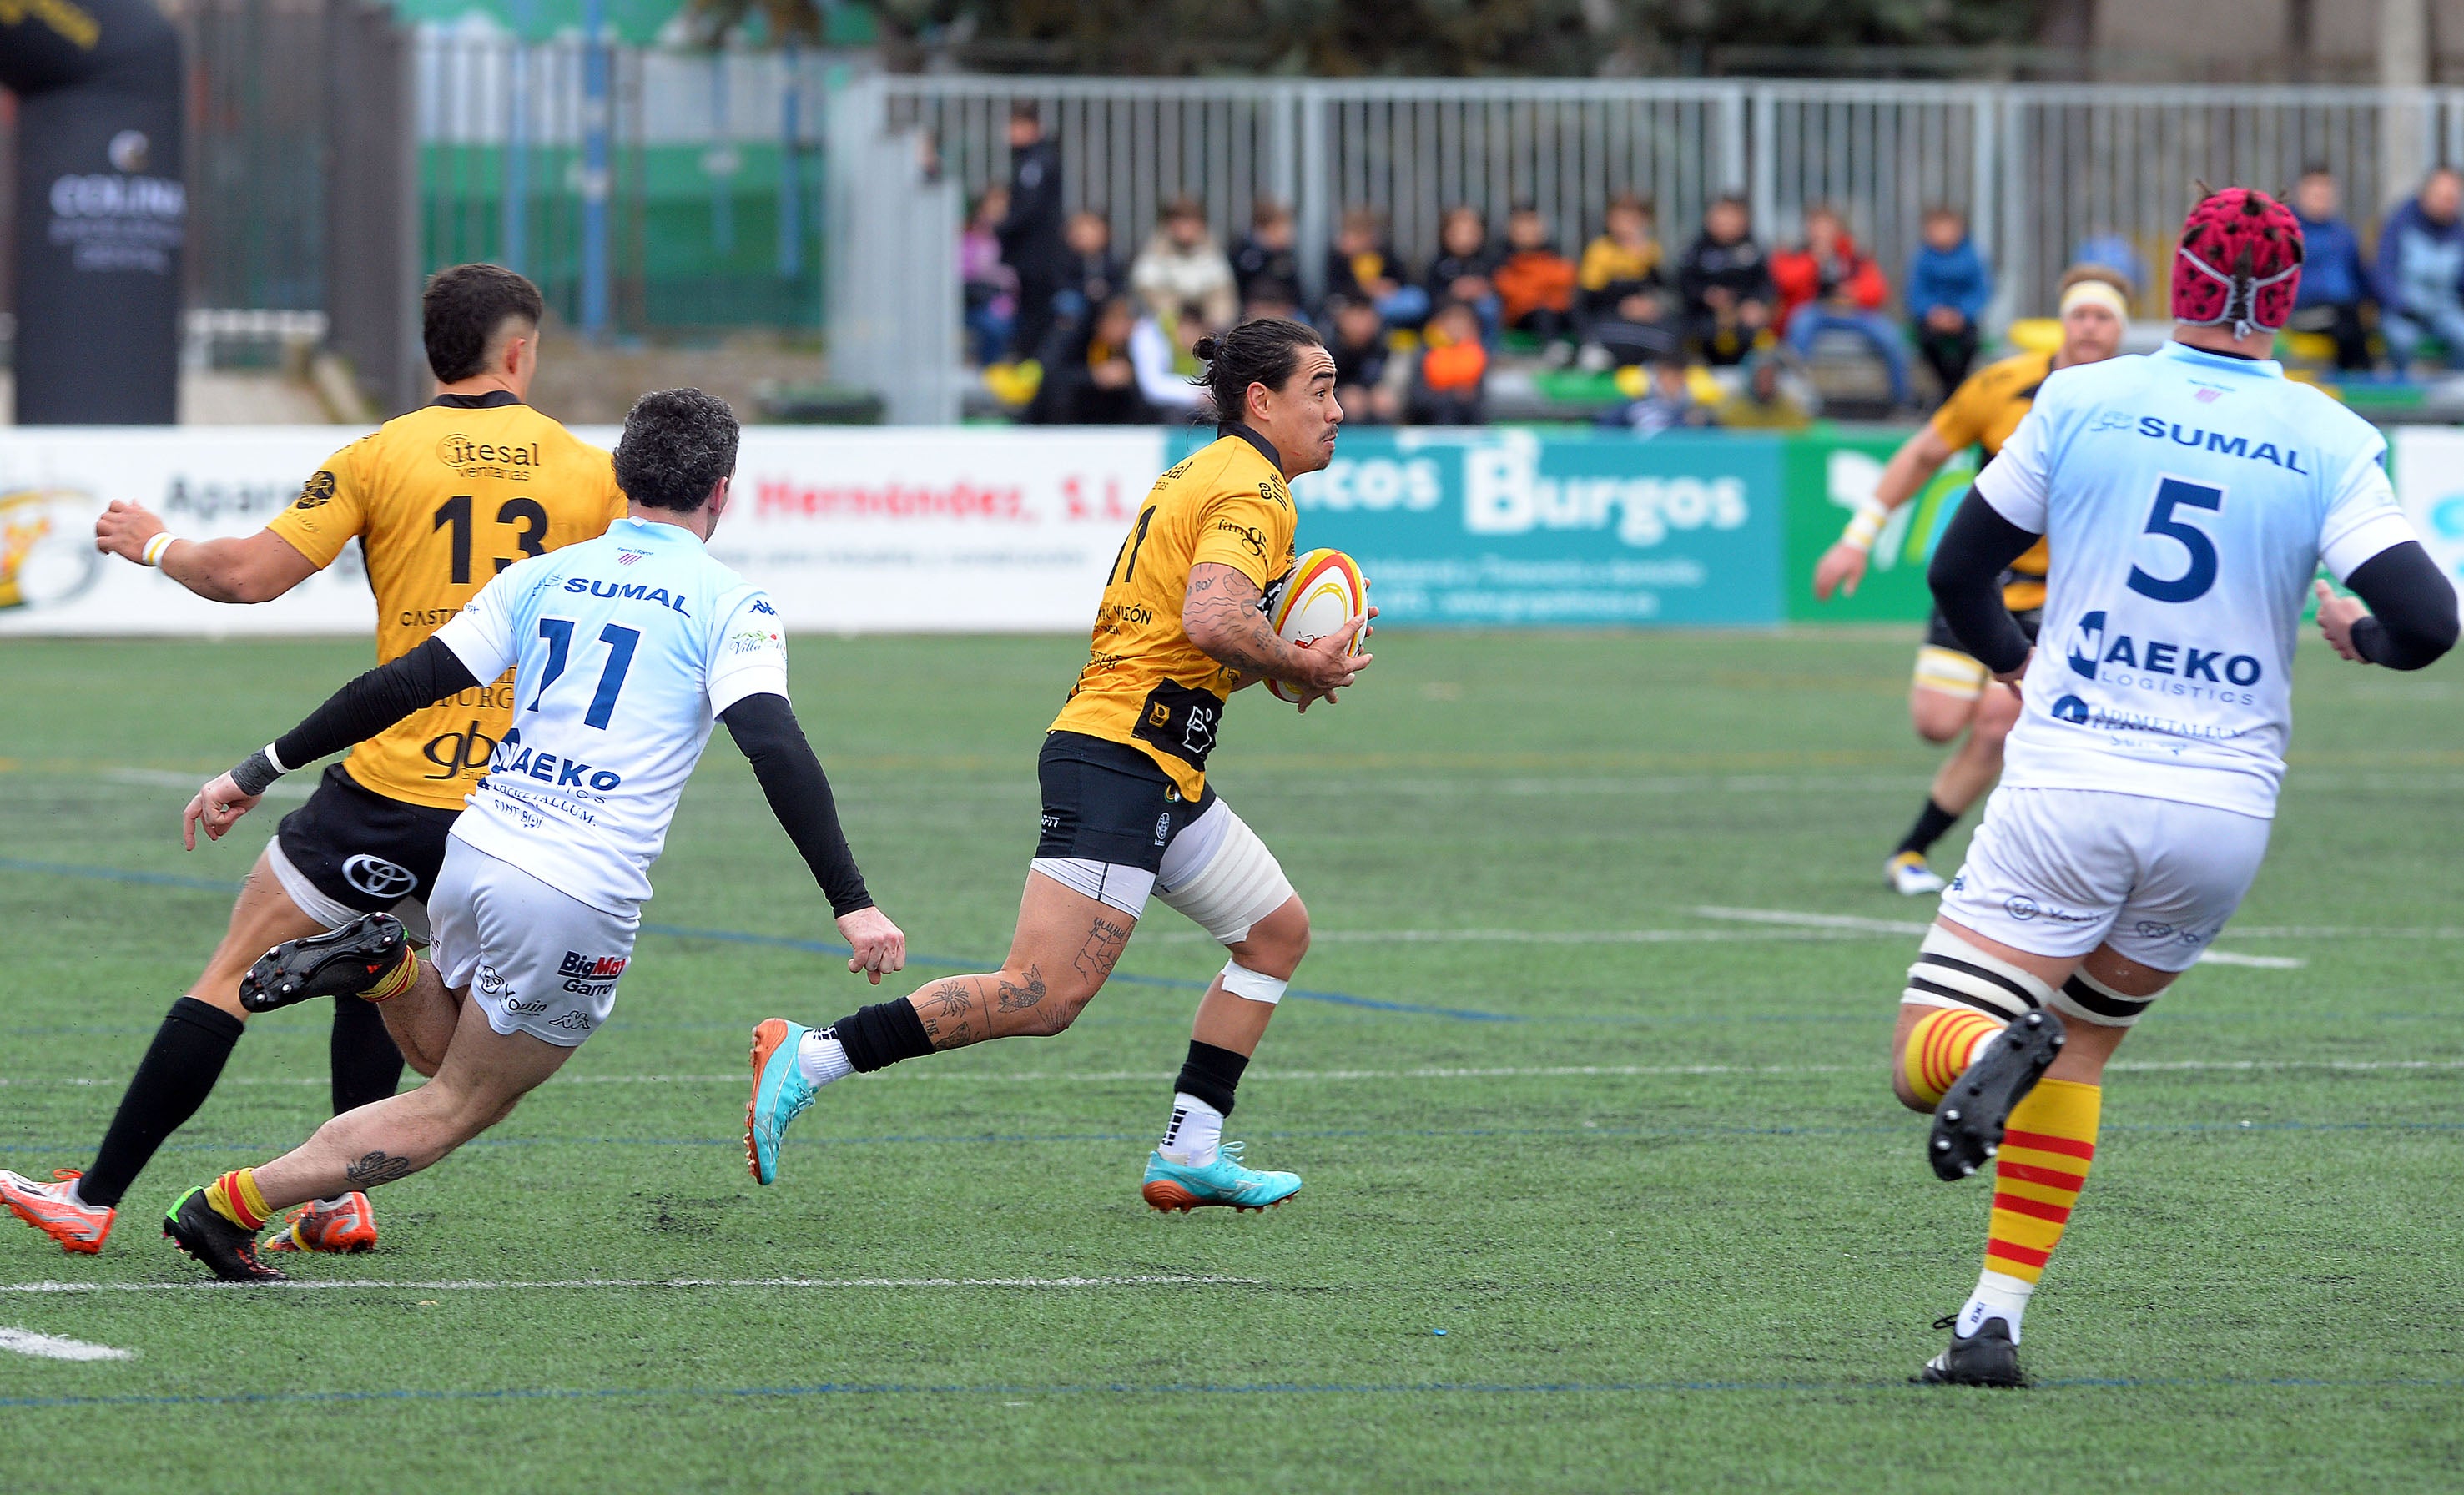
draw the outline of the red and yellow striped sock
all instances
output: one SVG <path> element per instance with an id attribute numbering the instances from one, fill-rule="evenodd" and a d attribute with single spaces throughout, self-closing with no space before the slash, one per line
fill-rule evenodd
<path id="1" fill-rule="evenodd" d="M 222 1175 L 207 1191 L 207 1203 L 221 1217 L 244 1229 L 257 1231 L 263 1228 L 271 1212 L 253 1178 L 253 1169 L 242 1169 Z"/>
<path id="2" fill-rule="evenodd" d="M 1902 1061 L 1902 1069 L 1913 1092 L 1928 1106 L 1939 1104 L 1960 1073 L 1966 1069 L 1980 1047 L 2008 1025 L 2006 1022 L 1970 1007 L 1931 1008 L 1911 1031 Z"/>
<path id="3" fill-rule="evenodd" d="M 416 952 L 406 945 L 396 965 L 368 989 L 360 994 L 362 1000 L 374 1003 L 382 1003 L 408 990 L 416 982 L 420 967 Z"/>
<path id="4" fill-rule="evenodd" d="M 2101 1106 L 2101 1086 L 2049 1079 L 2043 1080 L 2012 1110 L 1997 1159 L 1996 1180 L 1985 1263 L 1986 1271 L 2012 1277 L 2034 1287 L 2063 1234 L 2094 1157 Z"/>

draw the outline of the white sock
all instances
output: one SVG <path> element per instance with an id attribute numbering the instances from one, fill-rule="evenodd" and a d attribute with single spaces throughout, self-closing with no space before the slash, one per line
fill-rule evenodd
<path id="1" fill-rule="evenodd" d="M 1217 1160 L 1224 1114 L 1201 1100 L 1183 1092 L 1176 1092 L 1172 1116 L 1158 1150 L 1170 1160 L 1191 1167 L 1204 1167 Z"/>
<path id="2" fill-rule="evenodd" d="M 814 1030 L 807 1033 L 801 1043 L 797 1059 L 803 1078 L 811 1086 L 819 1088 L 855 1072 L 844 1044 L 827 1030 Z"/>
<path id="3" fill-rule="evenodd" d="M 1990 1270 L 1982 1271 L 1978 1285 L 1958 1316 L 1954 1331 L 1961 1337 L 1972 1337 L 1987 1319 L 2001 1318 L 2008 1323 L 2014 1345 L 2019 1340 L 2023 1314 L 2035 1285 L 2004 1273 Z"/>

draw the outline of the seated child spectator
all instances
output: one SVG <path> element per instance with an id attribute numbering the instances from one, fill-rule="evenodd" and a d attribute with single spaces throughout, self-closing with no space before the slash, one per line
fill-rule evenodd
<path id="1" fill-rule="evenodd" d="M 1300 297 L 1300 271 L 1293 216 L 1289 209 L 1271 199 L 1260 198 L 1253 208 L 1251 229 L 1233 252 L 1231 261 L 1239 297 L 1244 304 L 1261 302 L 1297 307 Z"/>
<path id="2" fill-rule="evenodd" d="M 1576 280 L 1576 265 L 1556 251 L 1546 221 L 1532 204 L 1517 203 L 1508 215 L 1507 254 L 1493 275 L 1503 326 L 1556 341 L 1573 332 L 1572 312 Z"/>
<path id="3" fill-rule="evenodd" d="M 1180 198 L 1166 206 L 1160 215 L 1157 230 L 1132 263 L 1130 287 L 1148 312 L 1160 318 L 1172 315 L 1181 304 L 1196 302 L 1204 308 L 1208 321 L 1228 324 L 1238 312 L 1238 295 L 1230 263 L 1207 226 L 1202 205 L 1193 198 Z"/>
<path id="4" fill-rule="evenodd" d="M 1478 211 L 1464 204 L 1448 209 L 1441 220 L 1440 248 L 1424 274 L 1422 283 L 1433 305 L 1447 300 L 1459 301 L 1474 311 L 1485 340 L 1494 336 L 1499 326 L 1500 303 L 1493 279 L 1500 258 L 1489 246 L 1486 227 Z"/>
<path id="5" fill-rule="evenodd" d="M 1158 415 L 1141 392 L 1128 347 L 1136 320 L 1136 307 L 1127 297 L 1118 297 L 1101 306 L 1077 328 L 1058 330 L 1049 343 L 1057 352 L 1045 360 L 1042 382 L 1023 419 L 1029 423 L 1063 425 L 1126 425 L 1154 423 Z"/>
<path id="6" fill-rule="evenodd" d="M 1726 194 L 1706 206 L 1703 230 L 1680 262 L 1677 281 L 1692 334 L 1705 362 L 1718 366 L 1741 363 L 1771 323 L 1772 287 L 1771 267 L 1761 246 L 1751 237 L 1749 210 L 1744 198 Z"/>
<path id="7" fill-rule="evenodd" d="M 1811 424 L 1812 417 L 1805 406 L 1789 390 L 1783 379 L 1784 367 L 1779 355 L 1768 349 L 1756 351 L 1746 360 L 1739 387 L 1713 408 L 1715 423 L 1721 426 L 1753 429 L 1796 430 Z"/>
<path id="8" fill-rule="evenodd" d="M 963 230 L 959 250 L 963 316 L 971 356 L 976 365 L 988 367 L 1001 362 L 1014 326 L 1017 311 L 1018 275 L 1001 260 L 999 241 L 994 230 L 1007 211 L 1007 188 L 995 185 L 979 197 Z"/>
<path id="9" fill-rule="evenodd" d="M 1362 425 L 1394 424 L 1400 416 L 1403 404 L 1389 376 L 1396 363 L 1377 307 L 1364 299 L 1337 297 L 1329 306 L 1333 337 L 1328 347 L 1335 364 L 1337 400 L 1348 423 Z"/>
<path id="10" fill-rule="evenodd" d="M 1329 296 L 1368 302 L 1375 307 L 1388 327 L 1418 327 L 1428 318 L 1431 302 L 1424 289 L 1402 279 L 1400 263 L 1385 234 L 1383 218 L 1373 209 L 1357 208 L 1346 210 L 1328 258 L 1327 289 Z"/>
<path id="11" fill-rule="evenodd" d="M 1110 220 L 1092 209 L 1076 212 L 1066 223 L 1064 231 L 1065 251 L 1061 271 L 1061 289 L 1056 297 L 1056 316 L 1073 322 L 1081 321 L 1090 310 L 1124 293 L 1126 286 L 1122 264 L 1111 249 Z"/>
<path id="12" fill-rule="evenodd" d="M 1938 206 L 1925 210 L 1921 226 L 1921 243 L 1910 263 L 1905 300 L 1917 349 L 1936 376 L 1945 398 L 1965 380 L 1980 346 L 1978 320 L 1991 297 L 1991 275 L 1970 235 L 1965 216 L 1952 208 Z"/>
<path id="13" fill-rule="evenodd" d="M 1880 311 L 1888 292 L 1884 277 L 1872 260 L 1859 253 L 1836 209 L 1815 204 L 1805 213 L 1805 245 L 1771 256 L 1771 276 L 1779 296 L 1780 320 L 1790 347 L 1803 359 L 1825 332 L 1844 331 L 1861 338 L 1886 365 L 1893 403 L 1904 406 L 1910 399 L 1906 351 L 1896 325 Z"/>
<path id="14" fill-rule="evenodd" d="M 1441 305 L 1427 323 L 1424 347 L 1415 372 L 1407 407 L 1407 419 L 1411 424 L 1428 426 L 1475 426 L 1485 424 L 1485 379 L 1488 359 L 1482 338 L 1482 326 L 1475 310 L 1462 301 L 1449 301 Z"/>
<path id="15" fill-rule="evenodd" d="M 1699 429 L 1716 425 L 1711 409 L 1693 399 L 1686 365 L 1674 356 L 1658 358 L 1650 363 L 1650 383 L 1642 396 L 1623 406 L 1602 413 L 1597 423 L 1606 428 L 1630 429 L 1645 437 L 1677 428 Z"/>

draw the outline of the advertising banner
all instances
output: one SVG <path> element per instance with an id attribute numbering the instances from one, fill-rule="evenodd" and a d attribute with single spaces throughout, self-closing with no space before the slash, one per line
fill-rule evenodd
<path id="1" fill-rule="evenodd" d="M 1780 618 L 1781 444 L 1776 438 L 1674 432 L 1644 441 L 1622 433 L 1543 434 L 1528 430 L 1353 429 L 1342 433 L 1331 467 L 1294 483 L 1301 548 L 1329 546 L 1352 553 L 1369 578 L 1383 626 L 1771 625 Z M 1212 437 L 1203 431 L 1180 432 L 1177 451 L 1185 452 Z"/>
<path id="2" fill-rule="evenodd" d="M 2398 497 L 2429 553 L 2464 595 L 2464 430 L 2447 428 L 2403 427 L 2393 432 L 2394 483 Z"/>
<path id="3" fill-rule="evenodd" d="M 1789 438 L 1785 460 L 1786 521 L 1785 615 L 1790 622 L 1817 624 L 1923 621 L 1933 605 L 1925 575 L 1934 545 L 1976 474 L 1974 448 L 1955 454 L 1913 500 L 1895 511 L 1869 555 L 1867 571 L 1856 594 L 1816 602 L 1811 585 L 1815 562 L 1839 535 L 1859 505 L 1873 494 L 1888 459 L 1907 437 L 1904 431 L 1842 432 L 1818 430 Z"/>
<path id="4" fill-rule="evenodd" d="M 731 507 L 711 544 L 714 555 L 772 593 L 785 626 L 796 630 L 1076 631 L 1087 627 L 1122 537 L 1162 465 L 1163 443 L 1155 429 L 753 428 L 745 430 Z M 368 633 L 374 607 L 356 549 L 282 599 L 249 606 L 210 604 L 154 572 L 94 551 L 93 519 L 114 498 L 143 503 L 178 534 L 196 539 L 251 534 L 299 495 L 301 482 L 360 430 L 344 427 L 0 429 L 0 633 L 167 634 Z M 612 428 L 576 431 L 604 447 L 617 439 Z"/>

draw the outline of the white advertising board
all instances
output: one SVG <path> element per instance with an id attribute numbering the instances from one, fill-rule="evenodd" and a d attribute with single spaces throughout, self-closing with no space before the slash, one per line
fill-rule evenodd
<path id="1" fill-rule="evenodd" d="M 2399 499 L 2427 550 L 2464 597 L 2464 429 L 2406 426 L 2393 433 L 2394 481 Z"/>
<path id="2" fill-rule="evenodd" d="M 1164 441 L 1155 429 L 753 428 L 744 432 L 731 507 L 711 545 L 714 555 L 770 591 L 789 629 L 854 631 L 1072 631 L 1089 627 L 1108 566 L 1163 461 Z M 93 550 L 92 519 L 113 499 L 143 503 L 178 534 L 200 539 L 253 533 L 290 501 L 329 454 L 362 432 L 348 427 L 0 429 L 0 634 L 347 634 L 372 631 L 375 612 L 356 549 L 282 599 L 248 607 L 205 602 L 156 573 Z M 610 446 L 614 429 L 578 429 L 584 439 Z"/>

